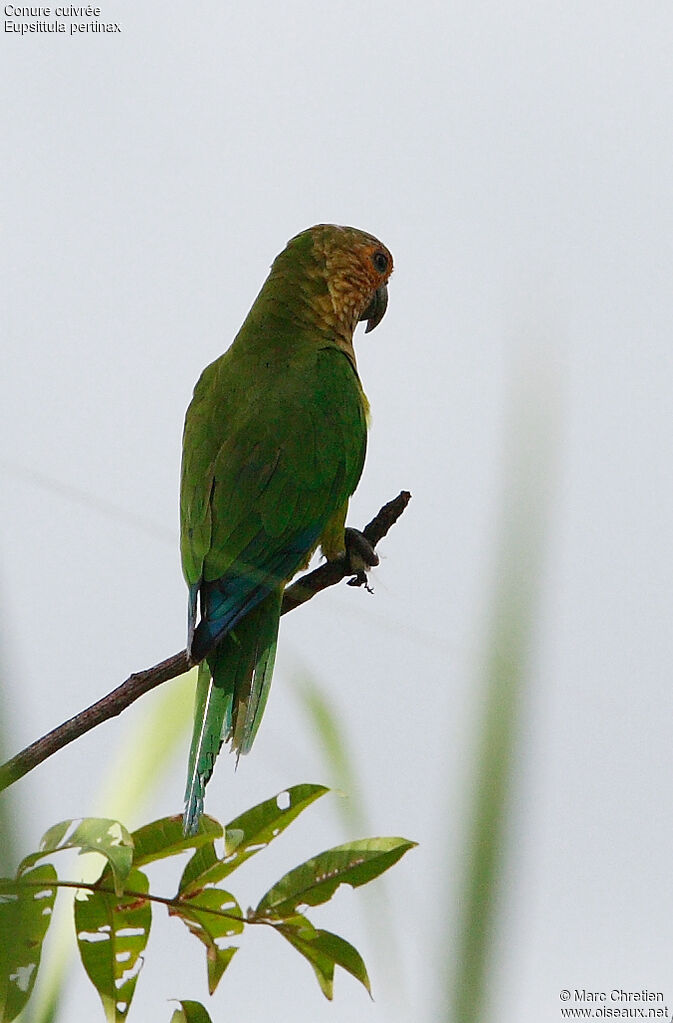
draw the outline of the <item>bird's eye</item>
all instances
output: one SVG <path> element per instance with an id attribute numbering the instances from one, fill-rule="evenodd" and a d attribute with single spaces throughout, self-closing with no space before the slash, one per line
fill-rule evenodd
<path id="1" fill-rule="evenodd" d="M 375 268 L 380 274 L 385 273 L 388 268 L 389 260 L 386 254 L 379 250 L 373 254 L 372 261 Z"/>

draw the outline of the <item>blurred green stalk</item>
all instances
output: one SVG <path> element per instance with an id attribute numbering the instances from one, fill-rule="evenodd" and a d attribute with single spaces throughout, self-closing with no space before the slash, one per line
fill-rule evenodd
<path id="1" fill-rule="evenodd" d="M 354 766 L 355 760 L 349 748 L 344 726 L 332 702 L 328 699 L 319 682 L 305 669 L 295 680 L 295 689 L 301 706 L 309 722 L 311 734 L 316 738 L 318 748 L 324 761 L 330 787 L 346 797 L 338 801 L 337 808 L 342 818 L 345 832 L 349 836 L 351 828 L 357 834 L 365 834 L 367 829 L 367 817 L 362 798 L 362 785 Z"/>
<path id="2" fill-rule="evenodd" d="M 555 378 L 538 352 L 529 350 L 519 353 L 515 384 L 510 391 L 503 463 L 503 490 L 495 564 L 495 583 L 490 603 L 482 683 L 484 700 L 476 746 L 475 780 L 466 857 L 466 872 L 459 898 L 459 924 L 457 948 L 448 953 L 456 965 L 449 982 L 444 1017 L 456 1023 L 483 1023 L 491 1017 L 488 1001 L 498 902 L 505 869 L 513 775 L 517 756 L 518 727 L 527 685 L 529 656 L 536 624 L 548 509 L 552 489 L 558 406 Z"/>

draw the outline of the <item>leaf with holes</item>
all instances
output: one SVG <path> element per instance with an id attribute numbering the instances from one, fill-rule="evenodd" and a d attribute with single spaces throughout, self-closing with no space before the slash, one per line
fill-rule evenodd
<path id="1" fill-rule="evenodd" d="M 185 836 L 183 832 L 183 819 L 181 815 L 163 818 L 142 827 L 133 832 L 131 836 L 134 844 L 134 866 L 138 867 L 157 860 L 177 854 L 189 849 L 197 849 L 223 836 L 223 827 L 213 818 L 206 815 L 201 816 L 199 831 L 196 835 Z"/>
<path id="2" fill-rule="evenodd" d="M 168 911 L 170 915 L 178 916 L 195 936 L 206 946 L 209 994 L 213 994 L 224 972 L 239 947 L 225 944 L 233 936 L 243 932 L 244 923 L 240 907 L 234 896 L 224 890 L 213 887 L 206 888 L 191 896 L 179 896 L 179 905 L 170 906 Z"/>
<path id="3" fill-rule="evenodd" d="M 74 903 L 75 926 L 80 954 L 85 970 L 100 995 L 108 1021 L 116 1023 L 125 1019 L 134 993 L 138 975 L 143 963 L 142 955 L 148 941 L 152 919 L 151 902 L 145 896 L 149 889 L 147 876 L 141 870 L 133 869 L 128 877 L 127 888 L 135 894 L 120 897 L 109 891 L 80 889 Z"/>
<path id="4" fill-rule="evenodd" d="M 418 843 L 401 838 L 383 837 L 355 841 L 327 850 L 287 873 L 263 896 L 256 909 L 256 914 L 268 916 L 285 917 L 300 910 L 302 905 L 313 906 L 322 904 L 330 899 L 340 884 L 347 883 L 354 888 L 373 880 L 399 860 L 403 854 Z"/>
<path id="5" fill-rule="evenodd" d="M 0 879 L 0 1020 L 9 1022 L 18 1016 L 31 995 L 39 967 L 43 942 L 50 922 L 57 890 L 53 885 L 57 880 L 57 873 L 51 864 L 44 864 L 28 870 L 18 880 Z"/>
<path id="6" fill-rule="evenodd" d="M 40 858 L 65 849 L 78 849 L 82 852 L 98 852 L 107 858 L 114 876 L 115 891 L 120 894 L 131 867 L 133 859 L 133 842 L 127 829 L 117 820 L 94 818 L 85 818 L 64 821 L 50 828 L 43 836 L 40 843 L 39 851 L 29 855 L 20 863 L 18 875 L 20 875 Z"/>
<path id="7" fill-rule="evenodd" d="M 314 970 L 322 991 L 330 1001 L 333 996 L 333 986 L 334 968 L 338 965 L 362 983 L 371 996 L 370 982 L 364 962 L 358 951 L 346 940 L 331 932 L 302 926 L 302 918 L 298 916 L 292 924 L 277 925 L 276 930 L 309 961 Z"/>
<path id="8" fill-rule="evenodd" d="M 181 1009 L 176 1009 L 171 1019 L 171 1023 L 212 1023 L 211 1018 L 205 1008 L 201 1003 L 190 1000 L 183 1000 L 179 1002 Z"/>
<path id="9" fill-rule="evenodd" d="M 192 892 L 208 884 L 216 884 L 252 856 L 263 849 L 276 837 L 283 832 L 296 817 L 313 802 L 329 791 L 325 786 L 311 784 L 301 784 L 290 788 L 248 810 L 227 824 L 225 828 L 225 855 L 223 859 L 218 858 L 213 842 L 200 848 L 188 862 L 182 876 L 179 889 L 181 893 Z"/>

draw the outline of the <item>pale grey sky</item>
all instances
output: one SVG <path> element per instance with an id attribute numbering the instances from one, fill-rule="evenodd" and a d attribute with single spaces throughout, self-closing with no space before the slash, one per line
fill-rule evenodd
<path id="1" fill-rule="evenodd" d="M 268 1019 L 269 1003 L 296 1020 L 432 1020 L 435 1012 L 439 943 L 457 910 L 437 889 L 459 879 L 484 643 L 493 577 L 509 393 L 532 393 L 554 407 L 557 436 L 542 590 L 512 809 L 514 822 L 503 892 L 493 1004 L 498 1023 L 557 1021 L 562 987 L 662 989 L 673 1011 L 671 663 L 673 295 L 673 9 L 669 2 L 384 2 L 203 5 L 108 0 L 101 16 L 122 25 L 121 35 L 2 36 L 3 371 L 0 382 L 0 583 L 3 668 L 14 746 L 21 747 L 138 670 L 177 650 L 184 642 L 185 596 L 176 544 L 181 423 L 196 378 L 233 338 L 274 257 L 290 236 L 318 221 L 352 224 L 380 236 L 397 259 L 387 316 L 375 333 L 356 338 L 360 370 L 374 413 L 368 460 L 350 519 L 360 525 L 403 487 L 414 501 L 384 545 L 373 596 L 341 588 L 284 620 L 274 687 L 255 749 L 238 770 L 223 756 L 208 791 L 208 809 L 224 820 L 291 783 L 328 780 L 291 684 L 300 664 L 312 670 L 344 718 L 374 833 L 401 834 L 421 842 L 387 877 L 386 900 L 401 957 L 397 984 L 374 947 L 358 893 L 347 891 L 315 917 L 358 945 L 370 967 L 376 1002 L 342 973 L 329 1006 L 304 963 L 274 936 L 250 934 L 210 1003 L 200 948 L 158 915 L 130 1019 L 170 1019 L 169 996 L 201 998 L 216 1018 Z M 31 844 L 56 820 L 92 813 L 105 772 L 140 708 L 94 731 L 16 786 Z M 346 840 L 334 808 L 324 800 L 269 862 L 249 871 L 250 901 L 300 856 Z M 180 810 L 188 737 L 183 754 L 138 823 Z M 78 966 L 63 1019 L 101 1019 L 97 996 Z M 277 976 L 261 984 L 258 961 Z"/>

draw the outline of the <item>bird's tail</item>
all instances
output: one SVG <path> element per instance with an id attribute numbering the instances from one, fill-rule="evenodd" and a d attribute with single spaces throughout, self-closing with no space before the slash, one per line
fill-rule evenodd
<path id="1" fill-rule="evenodd" d="M 186 835 L 196 833 L 203 808 L 205 788 L 211 774 L 224 737 L 230 726 L 231 716 L 232 693 L 214 685 L 208 661 L 203 660 L 199 666 L 195 700 L 194 723 L 189 759 L 188 778 L 185 794 L 185 809 L 183 821 L 183 828 Z"/>
<path id="2" fill-rule="evenodd" d="M 249 752 L 259 727 L 270 688 L 276 650 L 282 588 L 272 592 L 245 616 L 230 633 L 224 636 L 217 646 L 199 666 L 196 693 L 194 723 L 185 796 L 184 834 L 195 834 L 203 809 L 205 789 L 223 741 L 231 740 L 232 751 L 239 755 Z"/>

